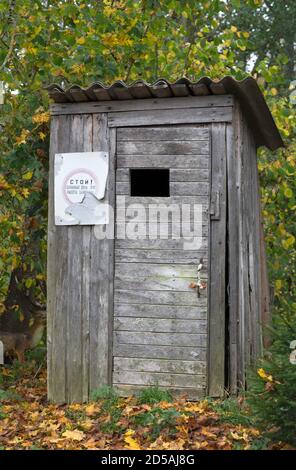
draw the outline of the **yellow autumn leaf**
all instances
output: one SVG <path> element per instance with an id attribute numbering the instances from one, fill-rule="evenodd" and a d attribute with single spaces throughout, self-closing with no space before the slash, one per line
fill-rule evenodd
<path id="1" fill-rule="evenodd" d="M 49 122 L 50 116 L 49 112 L 39 112 L 41 113 L 36 113 L 32 118 L 32 122 L 37 124 L 41 124 Z"/>
<path id="2" fill-rule="evenodd" d="M 22 129 L 20 136 L 16 137 L 16 141 L 17 145 L 25 144 L 28 136 L 29 136 L 30 132 L 30 131 L 26 129 Z"/>
<path id="3" fill-rule="evenodd" d="M 295 241 L 295 237 L 291 234 L 289 234 L 289 235 L 286 239 L 282 240 L 282 246 L 286 249 L 288 249 L 294 245 Z"/>
<path id="4" fill-rule="evenodd" d="M 259 376 L 260 377 L 264 380 L 271 382 L 273 381 L 273 379 L 272 375 L 268 375 L 264 370 L 263 368 L 259 368 L 257 371 L 257 372 Z"/>
<path id="5" fill-rule="evenodd" d="M 64 438 L 77 441 L 80 441 L 84 439 L 85 435 L 82 431 L 78 430 L 72 430 L 74 431 L 68 430 L 61 435 L 64 437 Z"/>
<path id="6" fill-rule="evenodd" d="M 83 37 L 81 37 L 77 39 L 76 42 L 77 44 L 82 45 L 85 43 L 85 38 Z"/>
<path id="7" fill-rule="evenodd" d="M 33 176 L 33 172 L 31 171 L 26 172 L 24 175 L 23 173 L 22 179 L 25 180 L 31 180 L 32 176 Z"/>
<path id="8" fill-rule="evenodd" d="M 87 406 L 86 405 L 85 411 L 87 416 L 92 416 L 96 414 L 100 411 L 100 407 L 96 404 L 91 404 Z"/>
<path id="9" fill-rule="evenodd" d="M 131 450 L 140 450 L 141 448 L 136 440 L 132 437 L 135 433 L 136 432 L 130 429 L 124 434 L 124 440 L 127 445 L 125 445 L 125 448 L 127 448 Z"/>
<path id="10" fill-rule="evenodd" d="M 230 28 L 232 32 L 237 32 L 237 27 L 234 26 L 230 26 L 232 27 Z"/>
<path id="11" fill-rule="evenodd" d="M 46 136 L 46 134 L 42 132 L 39 132 L 39 137 L 42 141 L 45 140 Z"/>

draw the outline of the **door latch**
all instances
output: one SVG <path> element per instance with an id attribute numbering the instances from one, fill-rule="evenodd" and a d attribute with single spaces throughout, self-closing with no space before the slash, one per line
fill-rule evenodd
<path id="1" fill-rule="evenodd" d="M 219 190 L 213 192 L 211 197 L 210 208 L 210 214 L 211 220 L 220 220 L 220 192 Z"/>

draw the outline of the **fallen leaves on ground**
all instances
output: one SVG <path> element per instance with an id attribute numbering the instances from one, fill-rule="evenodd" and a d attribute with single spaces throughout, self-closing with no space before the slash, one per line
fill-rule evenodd
<path id="1" fill-rule="evenodd" d="M 196 402 L 187 401 L 185 397 L 180 397 L 171 402 L 163 401 L 152 404 L 140 404 L 135 397 L 119 398 L 110 402 L 102 400 L 85 404 L 57 405 L 48 402 L 46 395 L 46 371 L 40 370 L 37 375 L 29 372 L 25 373 L 22 378 L 8 384 L 0 403 L 0 448 L 8 450 L 13 449 L 125 449 L 135 450 L 142 449 L 157 449 L 172 450 L 199 449 L 212 450 L 249 449 L 253 441 L 258 439 L 259 433 L 256 429 L 231 424 L 221 420 L 219 416 L 206 399 Z M 9 378 L 10 373 L 8 368 L 2 368 L 2 376 Z"/>

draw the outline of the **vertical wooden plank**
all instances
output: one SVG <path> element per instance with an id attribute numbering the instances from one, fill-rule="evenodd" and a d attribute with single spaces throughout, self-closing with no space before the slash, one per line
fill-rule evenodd
<path id="1" fill-rule="evenodd" d="M 212 124 L 212 157 L 211 180 L 211 196 L 212 200 L 219 195 L 219 215 L 212 219 L 210 225 L 210 281 L 209 304 L 209 360 L 208 364 L 209 378 L 209 394 L 212 396 L 223 396 L 224 392 L 225 378 L 224 376 L 225 372 L 225 266 L 226 236 L 226 127 L 223 122 L 222 124 Z"/>
<path id="2" fill-rule="evenodd" d="M 109 270 L 109 274 L 108 278 L 109 282 L 109 321 L 108 325 L 109 335 L 108 354 L 109 352 L 108 363 L 108 382 L 111 386 L 113 382 L 113 339 L 114 317 L 114 292 L 115 248 L 115 213 L 116 209 L 115 205 L 116 193 L 116 156 L 117 134 L 117 128 L 109 129 L 109 144 L 110 166 L 110 172 L 108 184 L 108 193 L 109 203 L 113 210 L 113 219 L 111 222 L 110 231 L 110 235 L 112 235 L 108 242 L 109 246 L 109 258 L 108 262 Z"/>
<path id="3" fill-rule="evenodd" d="M 50 161 L 49 184 L 49 208 L 48 231 L 47 281 L 47 295 L 48 335 L 48 398 L 58 403 L 66 402 L 67 373 L 66 354 L 66 340 L 65 342 L 67 323 L 66 325 L 67 295 L 67 264 L 68 236 L 67 227 L 57 226 L 54 225 L 54 161 L 55 153 L 62 152 L 67 152 L 70 140 L 70 116 L 60 116 L 52 119 L 51 130 Z"/>
<path id="4" fill-rule="evenodd" d="M 68 226 L 68 247 L 67 251 L 68 265 L 67 278 L 68 276 L 68 285 L 67 326 L 67 334 L 66 338 L 67 344 L 67 402 L 70 403 L 82 400 L 82 313 L 81 309 L 82 303 L 82 260 L 83 256 L 81 247 L 82 243 L 82 230 L 80 226 Z M 83 152 L 83 115 L 73 115 L 71 118 L 71 125 L 70 140 L 68 152 Z"/>
<path id="5" fill-rule="evenodd" d="M 253 203 L 249 210 L 252 226 L 252 230 L 250 230 L 250 235 L 252 240 L 253 256 L 252 255 L 253 262 L 252 271 L 250 271 L 250 277 L 252 280 L 254 288 L 250 292 L 253 308 L 251 318 L 252 340 L 251 349 L 251 354 L 250 361 L 253 362 L 256 358 L 262 354 L 262 298 L 263 294 L 261 280 L 262 263 L 260 242 L 261 244 L 261 217 L 260 213 L 261 209 L 259 179 L 257 165 L 257 160 L 256 147 L 254 139 L 250 129 L 246 124 L 248 136 L 249 148 L 249 153 L 250 175 L 249 186 L 253 196 Z"/>
<path id="6" fill-rule="evenodd" d="M 89 377 L 90 365 L 89 361 L 90 339 L 90 304 L 91 300 L 90 295 L 90 273 L 91 267 L 90 250 L 92 226 L 83 226 L 82 228 L 82 295 L 81 299 L 82 321 L 82 400 L 87 402 L 89 395 Z M 86 152 L 92 152 L 92 138 L 93 124 L 92 115 L 83 115 L 83 150 Z"/>
<path id="7" fill-rule="evenodd" d="M 228 384 L 230 392 L 234 394 L 237 392 L 237 323 L 238 301 L 238 273 L 239 239 L 238 234 L 239 230 L 238 223 L 238 199 L 239 181 L 237 181 L 237 145 L 238 133 L 234 131 L 233 127 L 231 124 L 227 126 L 226 136 L 227 156 L 227 214 L 228 256 L 227 264 L 228 274 L 228 287 L 227 285 L 228 298 Z M 236 131 L 237 125 L 237 111 L 235 108 L 234 113 L 234 126 Z"/>
<path id="8" fill-rule="evenodd" d="M 51 119 L 50 134 L 49 168 L 48 207 L 48 248 L 47 271 L 47 373 L 48 395 L 49 400 L 53 399 L 54 395 L 54 384 L 52 381 L 54 365 L 53 362 L 53 340 L 54 330 L 53 326 L 54 322 L 54 300 L 55 296 L 56 274 L 55 266 L 56 250 L 57 249 L 55 241 L 56 232 L 54 222 L 54 187 L 53 183 L 54 179 L 54 156 L 57 151 L 58 145 L 58 133 L 59 117 L 54 115 Z"/>
<path id="9" fill-rule="evenodd" d="M 90 309 L 90 390 L 93 390 L 103 385 L 107 385 L 111 383 L 111 377 L 110 366 L 111 362 L 109 346 L 112 335 L 111 326 L 113 307 L 113 300 L 110 305 L 110 300 L 112 296 L 113 274 L 113 267 L 110 263 L 110 258 L 112 259 L 114 248 L 114 240 L 108 240 L 107 238 L 99 239 L 97 235 L 108 228 L 105 226 L 97 226 L 92 230 L 91 237 L 91 262 L 90 285 L 90 299 L 91 297 Z M 109 147 L 109 131 L 107 125 L 107 114 L 98 114 L 93 116 L 93 151 L 109 151 L 109 172 L 106 193 L 106 201 L 112 204 L 114 196 L 114 186 L 115 172 L 114 168 L 115 160 L 115 149 Z M 112 228 L 112 218 L 108 229 Z"/>
<path id="10" fill-rule="evenodd" d="M 90 258 L 90 227 L 68 226 L 54 226 L 53 199 L 53 189 L 54 185 L 53 170 L 54 154 L 58 152 L 65 152 L 92 151 L 92 116 L 86 115 L 73 115 L 58 118 L 58 132 L 52 129 L 57 136 L 52 139 L 54 147 L 51 159 L 50 192 L 49 226 L 50 240 L 48 258 L 48 271 L 49 285 L 48 298 L 50 319 L 48 336 L 49 352 L 49 398 L 59 402 L 85 401 L 88 397 L 89 381 L 89 284 Z M 54 144 L 57 139 L 57 145 Z"/>
<path id="11" fill-rule="evenodd" d="M 263 223 L 261 213 L 261 205 L 260 207 L 260 260 L 261 268 L 260 272 L 261 276 L 261 319 L 263 331 L 263 342 L 262 346 L 265 348 L 269 347 L 271 343 L 271 339 L 268 333 L 265 328 L 266 326 L 270 325 L 271 320 L 270 307 L 270 297 L 268 277 L 267 268 L 266 251 L 264 238 L 264 234 Z"/>

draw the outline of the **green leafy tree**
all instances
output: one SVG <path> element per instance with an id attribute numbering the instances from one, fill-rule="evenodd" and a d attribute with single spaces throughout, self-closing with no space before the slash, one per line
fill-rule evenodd
<path id="1" fill-rule="evenodd" d="M 201 0 L 197 2 L 182 0 L 105 0 L 101 1 L 49 0 L 0 0 L 0 80 L 4 83 L 5 101 L 0 110 L 0 172 L 0 307 L 6 327 L 13 318 L 14 326 L 26 323 L 39 305 L 45 303 L 45 276 L 49 108 L 49 99 L 43 87 L 54 82 L 67 86 L 71 83 L 86 85 L 97 79 L 109 83 L 117 79 L 131 81 L 140 77 L 150 82 L 161 76 L 173 80 L 185 75 L 194 80 L 205 74 L 215 79 L 228 74 L 242 80 L 251 69 L 266 98 L 287 146 L 274 154 L 263 148 L 259 153 L 259 166 L 262 190 L 262 199 L 270 280 L 273 292 L 275 330 L 280 331 L 282 341 L 274 342 L 272 353 L 275 360 L 281 361 L 281 351 L 289 349 L 289 341 L 293 339 L 290 325 L 295 316 L 295 210 L 296 152 L 295 135 L 296 123 L 295 106 L 289 102 L 289 84 L 294 79 L 295 49 L 295 3 L 291 0 L 276 1 L 246 0 Z M 283 359 L 282 368 L 287 367 L 286 379 L 269 369 L 275 380 L 284 384 L 290 390 L 295 390 L 293 370 Z M 277 383 L 270 393 L 275 398 L 281 389 Z M 262 413 L 264 417 L 264 403 L 260 401 Z M 263 379 L 258 377 L 260 387 Z M 280 343 L 283 349 L 276 349 Z"/>

